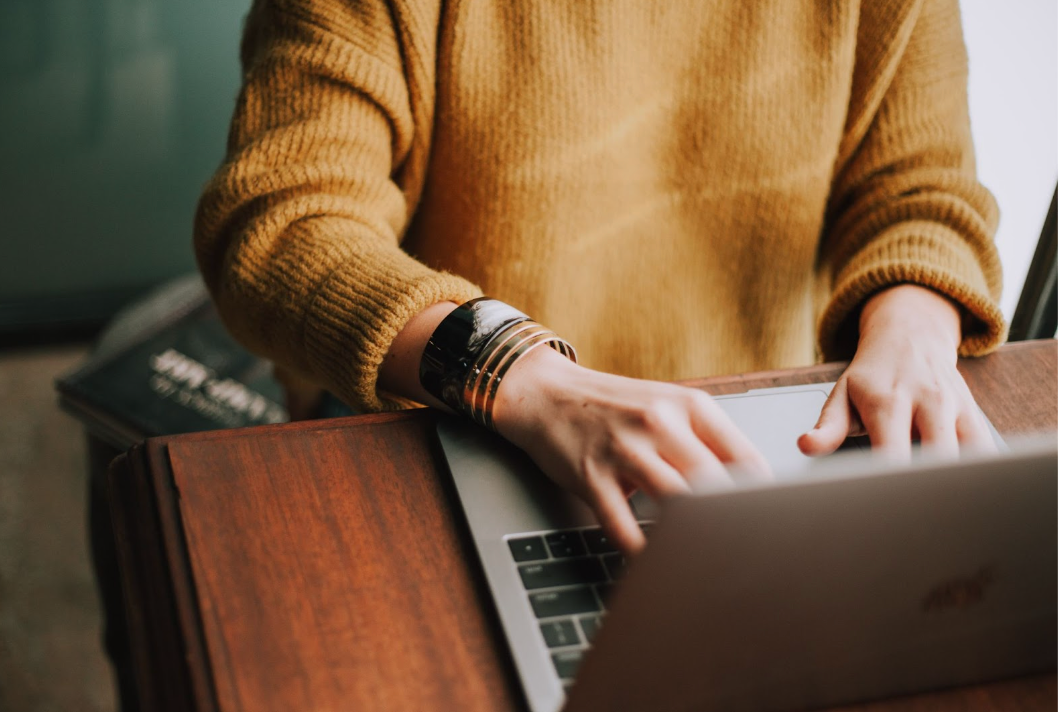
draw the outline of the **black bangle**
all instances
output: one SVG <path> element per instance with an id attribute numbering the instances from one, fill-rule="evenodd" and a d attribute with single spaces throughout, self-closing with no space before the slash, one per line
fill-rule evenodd
<path id="1" fill-rule="evenodd" d="M 454 310 L 439 324 L 426 345 L 420 364 L 419 375 L 420 383 L 426 391 L 456 411 L 461 412 L 464 408 L 463 390 L 466 378 L 474 363 L 494 336 L 513 324 L 530 320 L 527 315 L 500 301 L 486 297 L 481 297 L 465 303 Z"/>

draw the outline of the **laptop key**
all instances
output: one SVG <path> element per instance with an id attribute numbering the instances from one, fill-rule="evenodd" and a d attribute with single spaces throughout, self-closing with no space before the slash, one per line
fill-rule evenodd
<path id="1" fill-rule="evenodd" d="M 598 615 L 584 616 L 578 619 L 585 638 L 588 643 L 592 643 L 596 634 L 601 626 L 602 616 Z"/>
<path id="2" fill-rule="evenodd" d="M 559 677 L 565 679 L 572 679 L 575 675 L 577 669 L 581 661 L 583 654 L 582 650 L 572 650 L 568 651 L 563 651 L 552 654 L 552 659 Z"/>
<path id="3" fill-rule="evenodd" d="M 558 558 L 581 556 L 586 553 L 584 544 L 579 532 L 575 531 L 568 531 L 556 532 L 546 535 L 545 539 L 552 556 Z"/>
<path id="4" fill-rule="evenodd" d="M 614 584 L 608 583 L 595 586 L 596 591 L 600 599 L 605 607 L 608 607 L 608 602 L 614 589 Z"/>
<path id="5" fill-rule="evenodd" d="M 524 587 L 528 590 L 597 583 L 605 581 L 606 575 L 598 560 L 593 557 L 580 558 L 525 564 L 518 567 Z"/>
<path id="6" fill-rule="evenodd" d="M 588 549 L 592 553 L 597 554 L 612 553 L 616 553 L 618 550 L 610 541 L 604 532 L 600 529 L 588 529 L 583 531 L 583 536 Z"/>
<path id="7" fill-rule="evenodd" d="M 566 619 L 540 623 L 540 628 L 546 643 L 549 648 L 579 645 L 581 641 L 572 619 Z"/>
<path id="8" fill-rule="evenodd" d="M 516 562 L 520 562 L 547 559 L 548 555 L 544 543 L 543 538 L 539 536 L 533 536 L 507 540 L 508 544 L 513 557 Z"/>
<path id="9" fill-rule="evenodd" d="M 603 563 L 611 579 L 615 581 L 624 573 L 626 566 L 626 561 L 623 555 L 619 554 L 609 554 L 602 557 Z"/>
<path id="10" fill-rule="evenodd" d="M 574 615 L 581 613 L 594 613 L 600 611 L 600 607 L 590 588 L 584 588 L 567 589 L 530 594 L 530 603 L 537 618 L 545 618 Z"/>

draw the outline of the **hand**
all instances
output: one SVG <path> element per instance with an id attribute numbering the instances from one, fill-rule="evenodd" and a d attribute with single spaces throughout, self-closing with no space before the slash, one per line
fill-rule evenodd
<path id="1" fill-rule="evenodd" d="M 728 464 L 753 477 L 770 477 L 766 461 L 709 396 L 700 391 L 671 384 L 615 376 L 580 367 L 549 348 L 536 348 L 512 366 L 498 391 L 494 408 L 494 422 L 500 434 L 526 451 L 548 476 L 589 503 L 609 537 L 625 552 L 634 553 L 646 543 L 626 498 L 638 488 L 653 498 L 689 492 L 691 484 L 731 485 Z"/>
<path id="2" fill-rule="evenodd" d="M 918 437 L 924 447 L 957 457 L 960 445 L 993 451 L 996 446 L 970 392 L 956 366 L 961 333 L 959 312 L 949 300 L 933 291 L 913 285 L 899 285 L 879 293 L 864 306 L 860 321 L 860 335 L 856 355 L 836 384 L 815 428 L 802 436 L 798 445 L 806 455 L 822 455 L 836 450 L 847 436 L 868 434 L 872 447 L 899 458 L 909 458 L 912 439 Z"/>
<path id="3" fill-rule="evenodd" d="M 725 465 L 749 477 L 771 477 L 766 462 L 710 397 L 703 392 L 670 384 L 625 378 L 593 371 L 576 365 L 550 348 L 540 347 L 516 361 L 505 376 L 493 403 L 493 421 L 499 433 L 528 453 L 547 475 L 588 502 L 615 545 L 632 554 L 646 543 L 626 498 L 638 488 L 654 498 L 689 491 L 691 482 L 731 486 L 732 480 Z M 429 337 L 456 305 L 445 302 L 430 306 L 414 316 L 397 335 L 380 367 L 379 382 L 382 389 L 436 407 L 446 407 L 423 389 L 418 379 L 418 365 Z"/>

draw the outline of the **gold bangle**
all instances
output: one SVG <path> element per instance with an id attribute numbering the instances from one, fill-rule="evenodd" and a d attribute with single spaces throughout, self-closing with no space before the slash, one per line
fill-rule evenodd
<path id="1" fill-rule="evenodd" d="M 463 391 L 463 410 L 471 419 L 481 423 L 478 415 L 483 405 L 481 401 L 482 389 L 481 391 L 482 378 L 486 377 L 496 360 L 503 357 L 509 350 L 510 341 L 527 330 L 537 331 L 544 328 L 533 321 L 523 321 L 509 326 L 495 335 L 491 341 L 487 343 L 470 369 L 464 382 Z"/>
<path id="2" fill-rule="evenodd" d="M 560 339 L 553 331 L 548 334 L 542 334 L 526 339 L 514 350 L 504 362 L 498 365 L 489 382 L 484 396 L 483 417 L 483 425 L 491 430 L 495 430 L 492 414 L 495 395 L 506 373 L 514 363 L 534 348 L 546 344 L 554 346 L 555 341 Z"/>
<path id="3" fill-rule="evenodd" d="M 537 346 L 547 344 L 576 363 L 577 358 L 575 348 L 552 331 L 535 322 L 528 321 L 511 325 L 495 335 L 478 356 L 464 381 L 463 388 L 462 411 L 473 420 L 486 427 L 494 429 L 492 413 L 496 393 L 507 371 L 520 358 Z"/>
<path id="4" fill-rule="evenodd" d="M 488 385 L 493 379 L 497 366 L 506 360 L 510 353 L 527 339 L 551 332 L 535 322 L 527 322 L 511 327 L 506 333 L 500 334 L 488 348 L 483 350 L 473 370 L 476 374 L 472 382 L 466 385 L 464 392 L 465 411 L 467 415 L 480 424 L 485 424 L 484 410 L 487 404 L 485 398 L 488 391 Z"/>
<path id="5" fill-rule="evenodd" d="M 528 352 L 540 345 L 547 344 L 576 363 L 577 356 L 574 348 L 552 331 L 533 321 L 525 319 L 504 325 L 490 337 L 475 356 L 463 379 L 457 405 L 458 410 L 479 424 L 494 430 L 492 414 L 493 406 L 499 386 L 510 367 Z"/>

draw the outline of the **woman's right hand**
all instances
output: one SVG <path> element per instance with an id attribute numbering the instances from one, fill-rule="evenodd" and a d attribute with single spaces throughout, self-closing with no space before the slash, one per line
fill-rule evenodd
<path id="1" fill-rule="evenodd" d="M 653 498 L 688 492 L 691 484 L 706 483 L 721 486 L 732 483 L 727 468 L 732 466 L 749 477 L 770 477 L 769 465 L 708 394 L 678 385 L 615 376 L 578 366 L 550 348 L 540 346 L 519 358 L 505 375 L 493 401 L 493 423 L 500 434 L 524 450 L 549 477 L 584 500 L 592 508 L 605 531 L 622 551 L 634 553 L 646 543 L 626 497 L 640 489 Z M 397 335 L 380 368 L 380 386 L 386 391 L 436 407 L 448 408 L 423 389 L 417 374 L 425 345 L 442 320 L 457 306 L 443 301 L 416 314 Z"/>
<path id="2" fill-rule="evenodd" d="M 518 360 L 507 373 L 497 393 L 493 412 L 495 425 L 500 434 L 525 451 L 548 476 L 584 500 L 592 508 L 606 532 L 623 552 L 635 553 L 646 543 L 626 497 L 640 489 L 653 499 L 688 492 L 691 484 L 730 485 L 729 465 L 753 477 L 769 478 L 771 473 L 765 459 L 710 397 L 701 391 L 672 384 L 628 378 L 595 371 L 574 364 L 550 348 L 537 348 Z"/>

